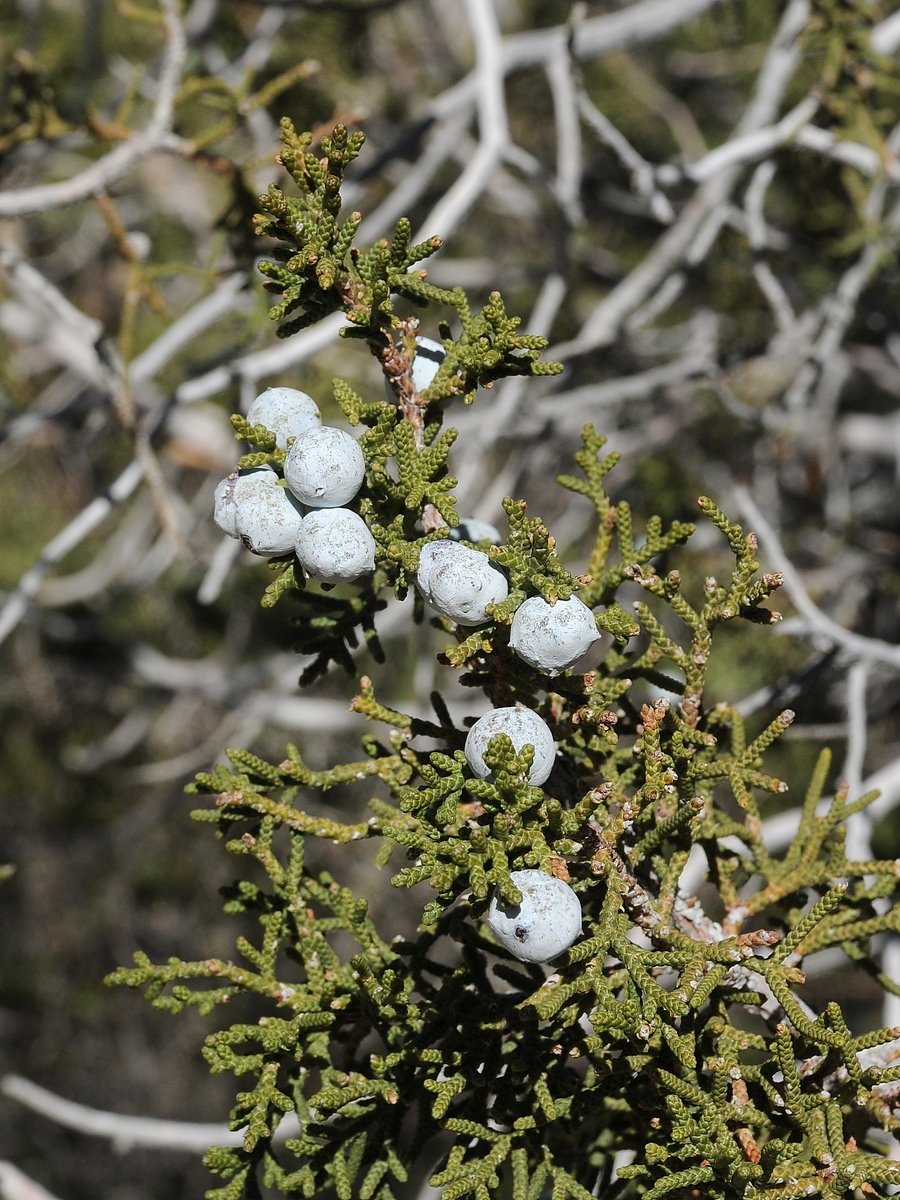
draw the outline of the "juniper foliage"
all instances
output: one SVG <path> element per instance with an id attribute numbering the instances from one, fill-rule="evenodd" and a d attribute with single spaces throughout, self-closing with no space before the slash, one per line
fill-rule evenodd
<path id="1" fill-rule="evenodd" d="M 261 1185 L 292 1195 L 388 1200 L 439 1157 L 431 1182 L 447 1200 L 701 1197 L 763 1198 L 887 1196 L 900 1181 L 900 1167 L 885 1157 L 885 1135 L 900 1131 L 895 1028 L 853 1035 L 837 1002 L 817 1014 L 798 995 L 806 956 L 836 946 L 893 992 L 873 953 L 874 937 L 900 928 L 899 862 L 847 860 L 844 823 L 875 798 L 838 793 L 821 806 L 830 757 L 823 751 L 808 788 L 798 835 L 781 858 L 768 852 L 761 835 L 760 796 L 787 788 L 764 769 L 764 753 L 792 722 L 785 711 L 749 744 L 737 709 L 704 698 L 712 641 L 724 622 L 777 620 L 764 603 L 781 580 L 759 573 L 755 541 L 705 497 L 699 507 L 727 540 L 735 560 L 730 579 L 683 591 L 680 573 L 655 565 L 694 531 L 651 518 L 637 546 L 628 504 L 612 504 L 604 483 L 617 458 L 588 425 L 574 474 L 559 483 L 591 499 L 599 519 L 587 574 L 575 578 L 559 559 L 551 532 L 518 501 L 507 499 L 508 536 L 490 555 L 509 577 L 511 595 L 472 633 L 438 619 L 451 641 L 440 659 L 497 705 L 526 704 L 548 721 L 560 755 L 543 788 L 527 782 L 533 749 L 495 736 L 486 755 L 492 777 L 476 779 L 462 752 L 465 736 L 436 694 L 434 722 L 411 717 L 382 705 L 365 675 L 351 706 L 383 729 L 364 737 L 361 760 L 314 772 L 293 745 L 278 765 L 236 748 L 226 765 L 198 776 L 188 791 L 216 798 L 193 817 L 212 824 L 236 859 L 262 865 L 227 891 L 225 911 L 257 915 L 259 939 L 238 938 L 236 958 L 154 964 L 142 953 L 109 980 L 141 989 L 158 1009 L 207 1013 L 243 992 L 264 1001 L 267 1015 L 211 1033 L 203 1050 L 212 1071 L 250 1077 L 230 1116 L 244 1146 L 209 1150 L 206 1162 L 223 1180 L 209 1200 L 259 1196 Z M 335 661 L 356 672 L 352 650 L 361 635 L 378 658 L 376 619 L 386 589 L 405 595 L 423 545 L 457 524 L 441 402 L 508 375 L 554 372 L 538 359 L 544 340 L 519 336 L 498 295 L 474 315 L 462 291 L 435 289 L 410 268 L 437 245 L 410 247 L 408 222 L 364 253 L 351 247 L 359 215 L 340 223 L 339 180 L 362 140 L 339 127 L 322 141 L 321 156 L 285 121 L 282 160 L 299 187 L 299 199 L 270 188 L 258 229 L 281 240 L 263 270 L 284 299 L 272 311 L 285 333 L 339 309 L 380 360 L 398 401 L 365 400 L 339 379 L 334 393 L 351 425 L 360 425 L 368 477 L 356 505 L 377 540 L 377 567 L 366 586 L 335 591 L 307 584 L 295 559 L 281 558 L 263 604 L 291 595 L 300 606 L 301 647 L 316 654 L 313 676 Z M 521 900 L 511 872 L 534 867 L 570 882 L 584 906 L 583 936 L 550 969 L 517 961 L 496 944 L 481 918 L 495 892 L 509 905 Z M 531 595 L 553 602 L 574 595 L 590 606 L 607 637 L 591 671 L 550 677 L 518 660 L 507 644 L 512 614 Z M 392 883 L 421 897 L 421 925 L 414 941 L 388 940 L 369 917 L 367 900 L 306 863 L 307 839 L 374 842 L 379 865 L 396 860 Z M 421 396 L 411 381 L 417 319 L 396 315 L 393 297 L 454 308 L 460 333 L 444 329 L 446 360 Z M 367 820 L 349 824 L 304 812 L 304 797 L 347 783 L 383 785 Z M 678 886 L 693 847 L 706 855 L 716 917 Z M 259 447 L 244 463 L 283 463 L 270 432 L 235 417 L 236 434 Z M 640 704 L 647 681 L 682 698 Z M 645 592 L 632 614 L 616 598 L 636 584 Z M 273 1136 L 289 1112 L 299 1127 L 283 1146 Z"/>

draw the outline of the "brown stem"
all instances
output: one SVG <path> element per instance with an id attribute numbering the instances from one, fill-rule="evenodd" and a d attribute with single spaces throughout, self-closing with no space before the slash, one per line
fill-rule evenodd
<path id="1" fill-rule="evenodd" d="M 371 348 L 381 364 L 383 372 L 396 393 L 400 413 L 412 426 L 416 450 L 421 453 L 424 448 L 424 416 L 426 407 L 415 387 L 412 373 L 415 350 L 415 338 L 419 328 L 419 319 L 412 315 L 400 321 L 400 336 L 397 343 L 388 337 L 386 346 Z M 427 534 L 447 524 L 433 504 L 425 504 L 422 513 L 422 527 Z"/>

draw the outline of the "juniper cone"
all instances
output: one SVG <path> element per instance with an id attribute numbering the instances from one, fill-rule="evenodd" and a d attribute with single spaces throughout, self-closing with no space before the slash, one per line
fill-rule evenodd
<path id="1" fill-rule="evenodd" d="M 413 357 L 412 370 L 412 381 L 417 391 L 422 392 L 431 384 L 446 356 L 443 346 L 432 339 L 422 336 L 416 336 L 416 349 Z"/>
<path id="2" fill-rule="evenodd" d="M 593 614 L 576 595 L 549 602 L 541 596 L 533 596 L 523 602 L 516 611 L 511 626 L 509 644 L 524 661 L 536 669 L 554 675 L 572 666 L 587 653 L 600 636 Z"/>
<path id="3" fill-rule="evenodd" d="M 238 499 L 246 492 L 252 493 L 257 487 L 278 486 L 278 477 L 271 469 L 257 470 L 233 471 L 216 486 L 214 497 L 214 519 L 219 528 L 234 538 L 239 538 L 236 524 L 238 512 Z"/>
<path id="4" fill-rule="evenodd" d="M 265 556 L 281 555 L 290 551 L 296 541 L 303 515 L 303 509 L 292 495 L 279 484 L 278 478 L 272 471 L 256 471 L 245 475 L 233 474 L 221 482 L 216 489 L 215 506 L 215 520 L 224 531 L 241 540 L 253 553 Z"/>
<path id="5" fill-rule="evenodd" d="M 235 488 L 240 476 L 236 470 L 217 484 L 214 495 L 214 519 L 219 528 L 232 537 L 237 538 L 236 519 Z M 273 482 L 277 482 L 273 475 Z"/>
<path id="6" fill-rule="evenodd" d="M 359 446 L 353 437 L 345 431 L 328 426 L 310 428 L 291 445 L 284 460 L 284 477 L 290 490 L 301 503 L 316 508 L 339 507 L 353 500 L 362 484 L 365 472 L 365 462 Z"/>
<path id="7" fill-rule="evenodd" d="M 342 508 L 314 510 L 305 517 L 297 534 L 295 550 L 299 563 L 310 577 L 328 583 L 353 582 L 374 569 L 376 544 L 363 519 L 353 511 Z"/>
<path id="8" fill-rule="evenodd" d="M 544 963 L 556 958 L 573 944 L 581 931 L 582 911 L 578 897 L 567 882 L 538 870 L 530 869 L 512 872 L 511 878 L 523 897 L 518 904 L 504 905 L 495 894 L 488 911 L 487 924 L 500 945 L 521 962 Z"/>
<path id="9" fill-rule="evenodd" d="M 335 505 L 350 504 L 374 541 L 374 568 L 360 585 L 316 586 L 292 549 L 275 557 L 263 603 L 291 605 L 310 682 L 336 662 L 357 678 L 352 709 L 369 720 L 360 751 L 328 769 L 312 769 L 293 745 L 276 764 L 238 747 L 188 789 L 210 799 L 193 814 L 222 835 L 239 879 L 226 893 L 226 912 L 253 918 L 232 956 L 153 962 L 145 953 L 111 976 L 173 1014 L 192 1006 L 204 1017 L 241 994 L 254 998 L 235 1025 L 220 1014 L 203 1050 L 212 1070 L 240 1077 L 230 1123 L 243 1132 L 242 1146 L 211 1148 L 204 1161 L 221 1179 L 210 1200 L 273 1194 L 388 1200 L 432 1186 L 447 1199 L 762 1200 L 888 1196 L 900 1185 L 900 1164 L 889 1155 L 900 1129 L 896 1028 L 852 1032 L 837 1000 L 813 1007 L 801 993 L 807 957 L 838 949 L 892 990 L 878 963 L 880 936 L 900 929 L 900 862 L 848 859 L 845 823 L 875 798 L 841 789 L 823 801 L 831 755 L 823 749 L 809 779 L 790 782 L 806 796 L 798 833 L 780 858 L 762 841 L 762 811 L 788 789 L 766 766 L 766 753 L 792 722 L 788 710 L 751 736 L 738 709 L 707 688 L 723 626 L 748 621 L 758 639 L 777 617 L 766 605 L 780 578 L 759 573 L 755 539 L 706 497 L 699 508 L 734 556 L 727 579 L 684 579 L 672 565 L 694 525 L 640 516 L 605 490 L 618 456 L 589 424 L 563 487 L 588 499 L 598 515 L 587 575 L 570 572 L 547 525 L 515 497 L 503 501 L 508 528 L 488 560 L 508 580 L 508 593 L 472 631 L 443 616 L 433 619 L 444 688 L 470 698 L 470 719 L 458 724 L 437 692 L 433 720 L 386 706 L 369 674 L 382 659 L 377 626 L 388 595 L 405 598 L 421 562 L 458 524 L 449 458 L 456 432 L 443 427 L 443 405 L 510 376 L 553 376 L 561 365 L 540 361 L 545 339 L 522 334 L 496 291 L 476 310 L 461 288 L 441 289 L 415 267 L 441 246 L 438 237 L 413 246 L 409 221 L 366 249 L 353 246 L 360 214 L 341 219 L 340 181 L 364 139 L 339 125 L 318 145 L 283 121 L 281 161 L 293 179 L 293 195 L 270 186 L 255 225 L 270 249 L 260 268 L 279 299 L 271 311 L 284 337 L 334 311 L 345 314 L 344 336 L 374 354 L 397 399 L 392 404 L 335 379 L 333 396 L 358 438 L 343 433 L 365 466 Z M 419 930 L 407 941 L 369 914 L 369 900 L 314 864 L 321 841 L 370 851 L 414 908 Z M 483 711 L 530 711 L 547 731 L 558 768 L 538 786 L 539 737 L 491 736 L 482 752 L 488 775 L 474 778 L 465 746 Z M 285 453 L 273 431 L 234 416 L 235 434 L 252 447 L 239 464 L 286 474 L 305 444 L 340 431 L 310 430 Z M 410 385 L 419 321 L 434 312 L 446 356 L 425 397 Z M 326 793 L 341 784 L 356 789 L 358 820 L 340 820 Z M 699 899 L 683 880 L 698 855 L 706 877 Z M 285 1142 L 275 1135 L 288 1112 L 300 1130 Z M 590 649 L 590 669 L 575 675 L 570 666 Z"/>
<path id="10" fill-rule="evenodd" d="M 428 542 L 420 551 L 416 582 L 423 596 L 441 615 L 464 626 L 479 626 L 488 620 L 487 607 L 506 600 L 509 590 L 505 576 L 483 552 L 472 549 L 452 540 Z"/>
<path id="11" fill-rule="evenodd" d="M 477 720 L 467 734 L 464 751 L 469 767 L 479 779 L 488 779 L 492 773 L 485 756 L 491 757 L 491 741 L 500 734 L 508 739 L 517 754 L 527 745 L 531 745 L 533 756 L 527 775 L 530 783 L 537 787 L 548 779 L 555 761 L 555 746 L 552 734 L 538 714 L 529 709 L 517 707 L 505 707 L 494 709 Z"/>
<path id="12" fill-rule="evenodd" d="M 256 397 L 247 411 L 247 420 L 250 425 L 260 425 L 276 435 L 276 445 L 281 449 L 287 449 L 289 439 L 299 437 L 311 429 L 320 427 L 322 423 L 320 411 L 315 401 L 306 393 L 297 389 L 285 387 L 276 387 L 267 389 Z"/>

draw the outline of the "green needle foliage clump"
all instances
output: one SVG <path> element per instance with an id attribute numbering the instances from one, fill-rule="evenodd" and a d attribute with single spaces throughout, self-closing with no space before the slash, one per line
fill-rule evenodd
<path id="1" fill-rule="evenodd" d="M 534 748 L 497 735 L 487 748 L 488 779 L 475 777 L 464 752 L 465 737 L 436 693 L 432 722 L 385 707 L 364 675 L 351 706 L 382 729 L 364 736 L 359 760 L 312 771 L 293 745 L 276 765 L 238 748 L 188 790 L 215 799 L 193 817 L 212 824 L 245 869 L 226 896 L 226 911 L 258 918 L 258 939 L 238 938 L 235 958 L 154 964 L 143 954 L 111 976 L 172 1013 L 194 1006 L 204 1015 L 241 993 L 257 997 L 261 1016 L 211 1033 L 203 1049 L 212 1070 L 242 1078 L 230 1124 L 244 1133 L 243 1147 L 211 1149 L 205 1161 L 223 1180 L 211 1200 L 259 1196 L 261 1186 L 309 1198 L 391 1200 L 426 1171 L 445 1199 L 756 1198 L 887 1196 L 900 1181 L 900 1166 L 886 1158 L 887 1135 L 900 1131 L 897 1028 L 852 1034 L 837 1002 L 816 1013 L 799 995 L 805 956 L 835 946 L 894 991 L 873 957 L 873 938 L 900 927 L 899 862 L 847 860 L 844 823 L 874 798 L 839 791 L 828 806 L 820 804 L 830 763 L 824 751 L 809 783 L 797 837 L 781 858 L 767 851 L 759 798 L 787 790 L 764 766 L 765 752 L 793 720 L 786 711 L 749 742 L 737 709 L 704 698 L 714 637 L 727 621 L 775 622 L 765 602 L 781 580 L 759 573 L 755 541 L 705 497 L 699 507 L 726 539 L 735 560 L 730 578 L 683 591 L 680 574 L 659 565 L 694 529 L 649 518 L 643 542 L 635 543 L 630 506 L 611 502 L 604 485 L 617 457 L 588 425 L 574 474 L 559 481 L 595 504 L 598 528 L 586 575 L 573 576 L 560 560 L 549 529 L 517 500 L 507 499 L 508 538 L 487 552 L 508 578 L 510 593 L 474 631 L 437 619 L 449 641 L 439 658 L 498 707 L 520 704 L 540 713 L 556 740 L 557 766 L 542 788 L 528 782 Z M 443 402 L 513 374 L 553 374 L 559 366 L 538 361 L 545 341 L 519 335 L 498 294 L 476 315 L 461 289 L 436 289 L 411 267 L 439 245 L 410 246 L 408 222 L 363 253 L 352 247 L 359 215 L 340 221 L 340 180 L 363 140 L 337 126 L 319 154 L 285 121 L 282 157 L 300 196 L 269 189 L 258 229 L 277 243 L 263 270 L 283 299 L 272 312 L 286 333 L 338 310 L 381 362 L 397 402 L 363 398 L 338 379 L 334 393 L 351 425 L 361 426 L 367 480 L 354 505 L 377 541 L 376 567 L 364 585 L 331 590 L 308 582 L 294 556 L 282 556 L 263 604 L 288 595 L 299 605 L 302 651 L 315 656 L 311 677 L 338 661 L 355 674 L 359 639 L 379 658 L 376 618 L 389 588 L 402 597 L 413 583 L 421 548 L 458 525 L 447 462 L 455 432 L 442 429 Z M 552 964 L 523 963 L 499 946 L 483 919 L 493 896 L 512 907 L 523 900 L 514 873 L 527 867 L 568 882 L 583 906 L 582 935 Z M 604 636 L 588 671 L 549 675 L 521 661 L 508 645 L 513 614 L 531 596 L 553 605 L 574 596 L 590 607 Z M 308 863 L 307 849 L 321 838 L 339 844 L 369 840 L 396 888 L 414 890 L 422 919 L 414 940 L 390 939 L 370 918 L 367 900 Z M 418 319 L 396 313 L 397 300 L 453 309 L 456 327 L 441 327 L 446 357 L 428 390 L 417 392 L 411 375 Z M 351 782 L 370 794 L 368 818 L 350 824 L 305 812 L 308 797 Z M 271 432 L 235 417 L 236 434 L 259 447 L 244 463 L 284 463 Z M 709 865 L 704 900 L 680 891 L 679 882 L 695 846 Z M 642 702 L 662 688 L 674 698 Z"/>

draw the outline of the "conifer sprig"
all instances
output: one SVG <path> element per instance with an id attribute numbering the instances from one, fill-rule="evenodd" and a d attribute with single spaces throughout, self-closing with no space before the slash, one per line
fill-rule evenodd
<path id="1" fill-rule="evenodd" d="M 735 559 L 730 580 L 696 585 L 669 562 L 693 526 L 650 518 L 638 545 L 629 506 L 605 491 L 616 457 L 589 425 L 576 460 L 583 474 L 559 481 L 593 503 L 599 523 L 586 576 L 571 575 L 545 522 L 508 497 L 508 535 L 489 555 L 509 581 L 509 594 L 476 629 L 439 622 L 456 639 L 440 658 L 496 706 L 524 703 L 546 722 L 557 748 L 556 766 L 541 787 L 530 782 L 535 747 L 496 734 L 485 750 L 486 778 L 475 775 L 465 751 L 465 735 L 437 696 L 434 722 L 384 703 L 367 675 L 350 707 L 368 720 L 361 757 L 316 772 L 293 746 L 277 765 L 239 748 L 188 788 L 215 801 L 192 815 L 215 828 L 240 869 L 224 896 L 227 913 L 256 916 L 259 934 L 236 938 L 235 957 L 154 963 L 144 954 L 111 976 L 172 1014 L 194 1006 L 204 1016 L 241 993 L 255 996 L 263 1015 L 210 1033 L 204 1051 L 212 1071 L 230 1071 L 243 1080 L 230 1118 L 244 1145 L 210 1150 L 206 1164 L 224 1180 L 210 1200 L 260 1196 L 260 1185 L 312 1199 L 396 1200 L 400 1188 L 440 1154 L 431 1182 L 448 1199 L 609 1200 L 776 1200 L 886 1196 L 900 1183 L 900 1166 L 883 1155 L 883 1134 L 899 1134 L 895 1029 L 853 1035 L 837 1002 L 816 1013 L 800 993 L 807 956 L 835 946 L 894 991 L 878 965 L 875 938 L 900 931 L 900 862 L 848 860 L 844 823 L 873 799 L 839 790 L 823 813 L 828 755 L 813 770 L 797 836 L 781 858 L 764 844 L 761 804 L 788 786 L 765 770 L 765 755 L 794 718 L 784 711 L 752 738 L 735 707 L 706 700 L 709 663 L 721 624 L 741 618 L 766 625 L 777 617 L 762 604 L 780 581 L 759 573 L 755 540 L 708 499 L 699 502 Z M 311 678 L 336 661 L 353 673 L 360 631 L 378 658 L 374 619 L 388 587 L 403 595 L 415 578 L 423 545 L 447 537 L 457 520 L 448 463 L 455 432 L 441 430 L 442 401 L 511 374 L 556 370 L 537 361 L 543 341 L 520 336 L 497 295 L 475 316 L 461 290 L 435 288 L 409 269 L 436 245 L 411 246 L 408 222 L 364 253 L 352 247 L 358 217 L 340 223 L 339 183 L 361 140 L 338 127 L 314 156 L 309 137 L 284 124 L 282 159 L 300 191 L 297 199 L 270 189 L 258 229 L 282 240 L 267 271 L 291 328 L 338 309 L 377 355 L 397 402 L 366 399 L 338 380 L 334 392 L 350 424 L 361 427 L 367 479 L 355 505 L 377 540 L 376 569 L 364 586 L 332 593 L 307 583 L 290 556 L 277 561 L 265 602 L 293 595 Z M 582 904 L 582 933 L 550 969 L 513 958 L 482 919 L 492 898 L 512 907 L 524 899 L 514 874 L 526 867 L 568 882 Z M 509 646 L 509 626 L 521 602 L 538 596 L 552 606 L 577 595 L 609 636 L 587 671 L 550 676 L 520 660 Z M 315 840 L 365 843 L 420 912 L 420 930 L 408 943 L 379 928 L 363 898 L 306 860 Z M 444 362 L 421 396 L 411 382 L 417 319 L 395 315 L 392 296 L 450 305 L 459 317 L 459 337 L 443 328 Z M 258 448 L 245 463 L 282 469 L 283 456 L 269 430 L 236 420 L 236 434 Z M 337 786 L 355 790 L 372 812 L 367 820 L 337 821 L 320 799 Z M 679 886 L 691 854 L 704 856 L 717 915 Z M 643 590 L 632 615 L 616 598 L 636 584 Z M 668 694 L 648 701 L 648 683 Z M 291 1122 L 284 1146 L 273 1136 Z"/>

